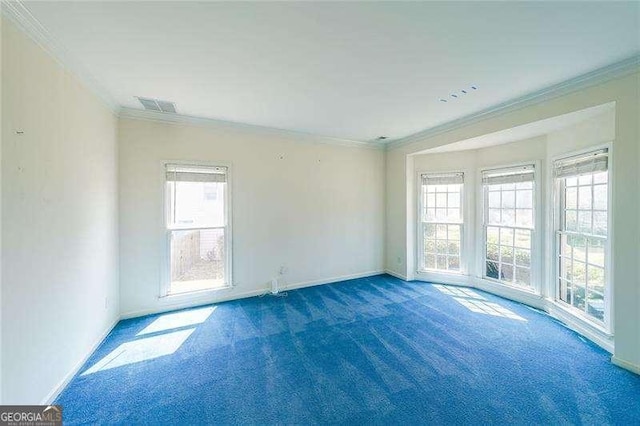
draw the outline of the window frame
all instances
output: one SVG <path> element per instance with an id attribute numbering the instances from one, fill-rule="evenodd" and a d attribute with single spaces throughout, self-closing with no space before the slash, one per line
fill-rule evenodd
<path id="1" fill-rule="evenodd" d="M 232 168 L 231 163 L 206 161 L 164 160 L 161 164 L 161 186 L 162 218 L 161 222 L 163 237 L 163 252 L 161 258 L 161 277 L 158 299 L 187 299 L 210 295 L 221 290 L 226 290 L 233 287 L 233 236 L 232 225 L 233 221 L 232 206 Z M 166 169 L 168 165 L 177 165 L 189 167 L 203 167 L 207 168 L 222 167 L 226 168 L 226 188 L 224 192 L 225 214 L 225 226 L 188 227 L 170 227 L 170 220 L 169 197 L 166 176 Z M 176 293 L 171 293 L 171 240 L 172 232 L 177 231 L 199 230 L 200 229 L 224 229 L 225 271 L 225 277 L 224 284 L 215 287 L 198 290 Z"/>
<path id="2" fill-rule="evenodd" d="M 542 259 L 542 250 L 541 235 L 545 232 L 540 230 L 543 225 L 543 217 L 541 205 L 541 175 L 545 174 L 541 167 L 541 160 L 535 160 L 515 163 L 501 164 L 478 168 L 477 178 L 478 182 L 477 188 L 479 201 L 476 206 L 477 210 L 477 228 L 476 265 L 479 279 L 489 283 L 498 285 L 521 293 L 541 296 L 543 289 L 541 282 L 544 275 L 541 271 Z M 491 226 L 486 223 L 488 212 L 488 198 L 483 181 L 483 173 L 488 172 L 515 169 L 527 166 L 533 166 L 534 173 L 533 180 L 533 195 L 532 216 L 533 229 L 531 229 L 530 276 L 530 286 L 519 285 L 486 276 L 487 246 L 487 227 Z M 504 226 L 516 230 L 521 227 Z M 498 224 L 492 227 L 502 228 Z"/>
<path id="3" fill-rule="evenodd" d="M 550 206 L 552 218 L 548 236 L 551 247 L 552 259 L 549 266 L 549 295 L 556 306 L 573 317 L 586 323 L 603 333 L 608 337 L 612 336 L 614 317 L 614 302 L 613 298 L 614 290 L 612 253 L 614 232 L 613 221 L 613 181 L 614 177 L 613 142 L 609 142 L 578 150 L 563 153 L 551 158 L 549 166 L 550 170 L 549 174 L 552 205 Z M 607 235 L 604 247 L 605 253 L 604 271 L 605 289 L 605 306 L 604 321 L 600 321 L 582 310 L 560 299 L 560 289 L 558 282 L 560 275 L 560 264 L 558 260 L 560 255 L 560 234 L 563 219 L 562 215 L 563 199 L 560 182 L 555 176 L 554 164 L 558 161 L 589 154 L 603 149 L 608 149 L 607 182 Z"/>
<path id="4" fill-rule="evenodd" d="M 467 194 L 466 187 L 468 174 L 466 170 L 416 170 L 416 177 L 417 208 L 416 217 L 416 273 L 419 274 L 443 275 L 460 276 L 468 275 L 468 266 L 466 260 L 466 246 L 468 226 L 466 226 L 468 221 L 468 213 L 466 207 L 468 203 L 466 198 Z M 423 228 L 422 213 L 425 208 L 422 197 L 422 175 L 428 175 L 430 174 L 434 175 L 455 174 L 462 174 L 463 180 L 461 185 L 460 206 L 461 223 L 452 223 L 460 226 L 460 266 L 458 270 L 446 270 L 426 268 L 424 264 L 424 245 Z M 435 224 L 442 222 L 432 222 Z"/>

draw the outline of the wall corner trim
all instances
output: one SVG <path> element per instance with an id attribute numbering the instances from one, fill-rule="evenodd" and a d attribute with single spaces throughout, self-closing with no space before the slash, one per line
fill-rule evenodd
<path id="1" fill-rule="evenodd" d="M 636 374 L 640 375 L 640 365 L 637 365 L 619 358 L 614 355 L 614 356 L 611 357 L 611 361 L 613 364 L 632 372 Z"/>
<path id="2" fill-rule="evenodd" d="M 66 50 L 55 38 L 33 15 L 23 1 L 19 0 L 0 0 L 1 5 L 0 10 L 0 14 L 13 23 L 47 53 L 59 64 L 65 69 L 77 77 L 91 92 L 95 94 L 112 113 L 118 114 L 119 106 L 104 87 L 90 74 L 88 70 L 69 54 Z"/>

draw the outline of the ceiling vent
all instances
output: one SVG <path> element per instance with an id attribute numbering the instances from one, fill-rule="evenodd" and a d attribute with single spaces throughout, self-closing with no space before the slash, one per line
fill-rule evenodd
<path id="1" fill-rule="evenodd" d="M 175 105 L 173 102 L 165 101 L 154 99 L 149 98 L 137 97 L 140 102 L 145 110 L 155 111 L 169 113 L 176 113 Z"/>

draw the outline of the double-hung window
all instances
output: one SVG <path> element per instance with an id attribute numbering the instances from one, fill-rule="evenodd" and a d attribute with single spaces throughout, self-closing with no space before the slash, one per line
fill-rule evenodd
<path id="1" fill-rule="evenodd" d="M 228 172 L 227 167 L 196 166 L 177 164 L 165 164 L 166 188 L 166 228 L 169 250 L 169 281 L 164 294 L 175 294 L 226 287 L 230 285 L 229 215 Z"/>
<path id="2" fill-rule="evenodd" d="M 535 224 L 534 199 L 535 181 L 534 177 L 535 165 L 526 165 L 519 167 L 501 169 L 487 170 L 482 172 L 483 197 L 484 203 L 483 226 L 485 247 L 484 272 L 484 277 L 494 279 L 506 284 L 524 288 L 533 289 L 532 280 L 532 258 Z"/>
<path id="3" fill-rule="evenodd" d="M 608 186 L 609 182 L 608 169 L 608 149 L 602 149 L 583 155 L 559 160 L 554 163 L 556 213 L 556 227 L 557 239 L 556 243 L 557 299 L 587 315 L 591 319 L 604 324 L 608 323 L 609 314 L 607 309 L 609 286 L 607 278 L 608 218 Z"/>
<path id="4" fill-rule="evenodd" d="M 451 272 L 461 272 L 461 248 L 463 228 L 463 173 L 428 173 L 421 175 L 420 222 L 419 254 L 419 269 L 423 271 L 428 270 Z"/>

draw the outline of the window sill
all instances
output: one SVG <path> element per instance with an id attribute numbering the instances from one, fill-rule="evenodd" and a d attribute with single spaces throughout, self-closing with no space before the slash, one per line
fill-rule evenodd
<path id="1" fill-rule="evenodd" d="M 609 330 L 608 330 L 604 324 L 592 319 L 578 309 L 552 299 L 547 299 L 549 304 L 555 309 L 562 312 L 563 314 L 568 315 L 596 332 L 609 339 L 613 337 L 613 333 Z"/>
<path id="2" fill-rule="evenodd" d="M 537 289 L 530 287 L 523 286 L 513 285 L 507 283 L 493 278 L 487 277 L 481 277 L 480 279 L 484 282 L 497 285 L 503 288 L 516 291 L 541 297 L 541 293 Z"/>
<path id="3" fill-rule="evenodd" d="M 159 300 L 162 301 L 172 302 L 177 300 L 192 299 L 198 299 L 213 295 L 219 292 L 224 290 L 228 290 L 232 288 L 232 286 L 227 284 L 222 285 L 206 289 L 190 291 L 181 292 L 177 293 L 170 293 L 158 297 Z"/>

